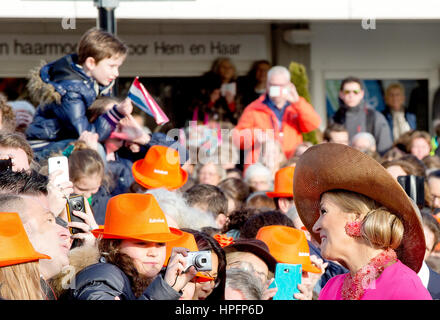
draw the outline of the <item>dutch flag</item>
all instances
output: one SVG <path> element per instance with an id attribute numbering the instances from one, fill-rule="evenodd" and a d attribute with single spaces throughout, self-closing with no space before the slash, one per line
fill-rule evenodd
<path id="1" fill-rule="evenodd" d="M 128 98 L 130 98 L 140 109 L 148 114 L 153 117 L 158 125 L 160 125 L 169 122 L 168 118 L 151 96 L 142 84 L 139 81 L 137 76 L 133 82 L 129 90 L 128 94 Z"/>

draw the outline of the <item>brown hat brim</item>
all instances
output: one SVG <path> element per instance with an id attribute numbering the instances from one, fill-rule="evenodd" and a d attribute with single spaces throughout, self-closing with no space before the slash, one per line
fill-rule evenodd
<path id="1" fill-rule="evenodd" d="M 312 228 L 319 217 L 321 195 L 327 191 L 336 190 L 346 190 L 362 194 L 380 203 L 400 218 L 404 226 L 404 233 L 402 242 L 396 251 L 399 259 L 417 273 L 420 270 L 425 252 L 425 240 L 422 225 L 414 204 L 397 181 L 376 160 L 353 148 L 341 144 L 331 143 L 325 143 L 311 147 L 300 157 L 295 169 L 293 191 L 295 204 L 299 215 L 306 228 L 320 244 L 320 235 L 313 233 Z"/>
<path id="2" fill-rule="evenodd" d="M 252 243 L 252 241 L 256 243 L 255 239 L 250 240 L 244 239 L 243 240 L 239 239 L 233 243 L 223 248 L 227 252 L 234 250 L 252 253 L 261 259 L 267 264 L 268 268 L 271 272 L 275 272 L 275 268 L 278 261 L 271 255 L 269 251 L 257 245 Z"/>

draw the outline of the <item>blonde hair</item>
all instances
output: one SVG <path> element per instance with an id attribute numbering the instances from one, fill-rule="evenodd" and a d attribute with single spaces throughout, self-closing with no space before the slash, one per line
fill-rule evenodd
<path id="1" fill-rule="evenodd" d="M 105 168 L 104 162 L 98 152 L 94 150 L 89 148 L 83 141 L 76 141 L 74 144 L 74 148 L 69 158 L 69 172 L 70 180 L 74 183 L 84 177 L 90 177 L 96 174 L 100 176 L 102 179 L 104 178 Z"/>
<path id="2" fill-rule="evenodd" d="M 394 214 L 369 197 L 353 192 L 342 190 L 335 190 L 326 193 L 332 202 L 339 206 L 343 212 L 352 212 L 358 215 L 362 221 L 361 233 L 363 239 L 372 246 L 384 249 L 389 248 L 396 249 L 400 244 L 403 238 L 404 228 L 402 221 Z"/>
<path id="3" fill-rule="evenodd" d="M 386 89 L 385 94 L 386 98 L 391 92 L 391 90 L 395 89 L 399 89 L 401 91 L 402 95 L 405 95 L 405 90 L 402 84 L 398 83 L 391 83 Z"/>
<path id="4" fill-rule="evenodd" d="M 40 282 L 40 274 L 38 261 L 33 261 L 4 267 L 0 268 L 0 297 L 9 300 L 43 300 Z"/>

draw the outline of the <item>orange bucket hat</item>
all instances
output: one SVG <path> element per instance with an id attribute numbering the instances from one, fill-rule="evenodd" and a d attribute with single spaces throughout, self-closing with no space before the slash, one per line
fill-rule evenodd
<path id="1" fill-rule="evenodd" d="M 176 247 L 182 247 L 187 249 L 190 251 L 198 251 L 198 247 L 194 238 L 193 234 L 186 232 L 182 231 L 183 235 L 182 237 L 177 240 L 169 242 L 166 245 L 166 256 L 164 266 L 165 268 L 167 265 L 173 248 Z M 197 272 L 196 277 L 196 282 L 205 282 L 210 281 L 215 279 L 213 278 L 205 275 L 200 272 Z"/>
<path id="2" fill-rule="evenodd" d="M 256 236 L 256 238 L 266 243 L 272 256 L 280 263 L 297 264 L 301 264 L 304 271 L 315 273 L 321 273 L 320 269 L 312 264 L 310 257 L 309 248 L 306 237 L 303 231 L 290 227 L 278 225 L 271 225 L 260 228 Z"/>
<path id="3" fill-rule="evenodd" d="M 182 231 L 168 226 L 165 215 L 153 195 L 147 194 L 125 193 L 113 197 L 108 201 L 107 206 L 104 226 L 91 231 L 97 238 L 110 239 L 129 239 L 154 242 L 166 242 L 176 240 L 182 236 Z"/>
<path id="4" fill-rule="evenodd" d="M 0 267 L 9 266 L 33 261 L 37 261 L 40 259 L 50 259 L 52 258 L 35 250 L 29 240 L 18 213 L 8 212 L 0 212 Z"/>
<path id="5" fill-rule="evenodd" d="M 267 197 L 276 198 L 282 197 L 283 198 L 293 197 L 293 180 L 295 167 L 288 167 L 280 169 L 276 172 L 275 176 L 274 187 L 274 191 L 266 193 Z"/>
<path id="6" fill-rule="evenodd" d="M 186 182 L 188 178 L 188 173 L 181 168 L 179 154 L 177 150 L 169 147 L 158 145 L 153 145 L 148 151 L 143 159 L 135 161 L 132 167 L 132 171 L 135 181 L 147 189 L 164 188 L 171 190 L 177 189 L 183 186 Z"/>

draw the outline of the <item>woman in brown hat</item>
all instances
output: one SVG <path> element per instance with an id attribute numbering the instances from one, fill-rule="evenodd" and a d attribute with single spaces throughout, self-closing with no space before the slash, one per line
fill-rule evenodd
<path id="1" fill-rule="evenodd" d="M 399 184 L 382 166 L 370 157 L 350 147 L 340 144 L 328 143 L 312 147 L 303 154 L 296 165 L 294 183 L 295 202 L 301 219 L 308 230 L 320 244 L 323 258 L 337 261 L 351 272 L 336 276 L 329 280 L 320 293 L 319 300 L 401 300 L 432 299 L 417 274 L 422 264 L 425 250 L 425 241 L 420 219 L 413 203 Z"/>
<path id="2" fill-rule="evenodd" d="M 75 277 L 75 288 L 69 292 L 69 296 L 76 300 L 112 300 L 116 299 L 125 300 L 176 300 L 180 298 L 182 289 L 197 273 L 192 265 L 186 272 L 186 262 L 185 258 L 187 250 L 183 248 L 173 248 L 163 277 L 161 273 L 166 257 L 166 243 L 177 240 L 183 236 L 183 232 L 168 226 L 165 215 L 152 194 L 132 194 L 128 193 L 115 196 L 108 201 L 106 217 L 104 226 L 91 232 L 98 238 L 101 257 L 99 262 L 83 269 Z"/>

